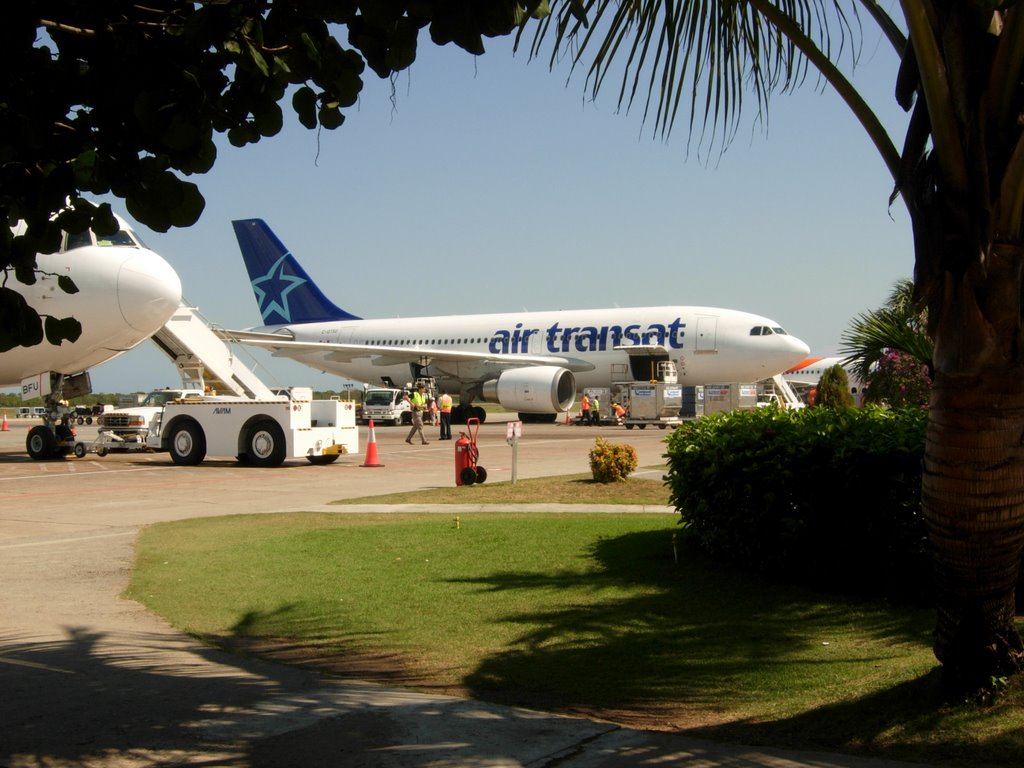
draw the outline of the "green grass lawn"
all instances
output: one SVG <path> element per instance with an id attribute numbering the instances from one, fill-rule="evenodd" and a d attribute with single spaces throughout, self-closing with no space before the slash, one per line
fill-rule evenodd
<path id="1" fill-rule="evenodd" d="M 467 486 L 439 488 L 432 489 L 426 494 L 421 490 L 368 497 L 353 498 L 335 501 L 339 505 L 376 503 L 384 505 L 403 504 L 451 504 L 468 503 L 472 504 L 535 503 L 539 502 L 561 504 L 625 504 L 663 506 L 669 505 L 669 489 L 661 480 L 631 477 L 621 482 L 609 483 L 598 483 L 588 474 L 523 479 L 514 484 L 504 482 Z"/>
<path id="2" fill-rule="evenodd" d="M 152 526 L 143 532 L 128 594 L 188 632 L 216 644 L 371 679 L 548 710 L 596 716 L 629 725 L 682 730 L 697 736 L 742 742 L 858 752 L 938 764 L 1017 766 L 1024 751 L 1024 694 L 1016 680 L 994 707 L 947 706 L 939 699 L 935 661 L 930 650 L 932 611 L 845 599 L 780 585 L 712 563 L 689 549 L 674 514 L 299 514 L 189 520 Z"/>

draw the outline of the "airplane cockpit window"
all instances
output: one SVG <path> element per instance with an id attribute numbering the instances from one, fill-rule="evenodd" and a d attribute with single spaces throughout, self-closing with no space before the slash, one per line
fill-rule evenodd
<path id="1" fill-rule="evenodd" d="M 762 333 L 762 327 L 758 326 L 754 326 L 756 327 L 751 328 L 750 333 L 751 336 L 760 336 Z"/>
<path id="2" fill-rule="evenodd" d="M 92 245 L 92 238 L 89 229 L 79 233 L 68 233 L 66 243 L 65 250 L 68 251 L 78 248 Z"/>
<path id="3" fill-rule="evenodd" d="M 121 230 L 109 236 L 97 236 L 96 244 L 99 246 L 137 246 L 136 242 L 128 232 L 124 230 Z"/>
<path id="4" fill-rule="evenodd" d="M 783 328 L 779 327 L 773 327 L 773 329 L 772 329 L 776 334 L 781 335 L 788 335 L 786 331 Z"/>
<path id="5" fill-rule="evenodd" d="M 138 238 L 126 230 L 120 230 L 112 235 L 106 236 L 96 236 L 89 230 L 81 232 L 68 234 L 66 240 L 65 251 L 69 251 L 77 248 L 94 245 L 102 247 L 145 247 Z"/>

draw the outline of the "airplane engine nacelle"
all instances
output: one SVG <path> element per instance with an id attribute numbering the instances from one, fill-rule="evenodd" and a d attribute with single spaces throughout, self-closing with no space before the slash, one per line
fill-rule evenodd
<path id="1" fill-rule="evenodd" d="M 557 413 L 569 410 L 575 401 L 576 386 L 574 374 L 567 369 L 555 366 L 539 366 L 512 369 L 504 372 L 496 379 L 484 382 L 480 398 L 487 402 L 498 403 L 507 410 L 530 413 Z"/>

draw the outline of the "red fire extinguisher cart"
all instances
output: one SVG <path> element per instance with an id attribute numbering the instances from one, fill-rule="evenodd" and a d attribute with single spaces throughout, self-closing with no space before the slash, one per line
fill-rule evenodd
<path id="1" fill-rule="evenodd" d="M 486 482 L 487 471 L 477 464 L 479 453 L 477 442 L 481 419 L 472 417 L 467 419 L 466 425 L 469 432 L 460 432 L 460 437 L 455 443 L 455 481 L 457 486 Z"/>

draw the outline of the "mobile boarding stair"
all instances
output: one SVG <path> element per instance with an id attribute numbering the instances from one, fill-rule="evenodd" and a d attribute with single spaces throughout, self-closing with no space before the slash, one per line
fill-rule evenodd
<path id="1" fill-rule="evenodd" d="M 783 407 L 787 409 L 800 409 L 805 407 L 805 403 L 798 397 L 788 383 L 781 374 L 773 376 L 770 380 L 774 386 L 774 391 Z"/>
<path id="2" fill-rule="evenodd" d="M 183 386 L 225 395 L 231 395 L 253 399 L 274 399 L 274 394 L 267 385 L 235 357 L 230 348 L 200 315 L 197 309 L 182 302 L 176 312 L 151 339 L 174 363 L 181 377 Z"/>

